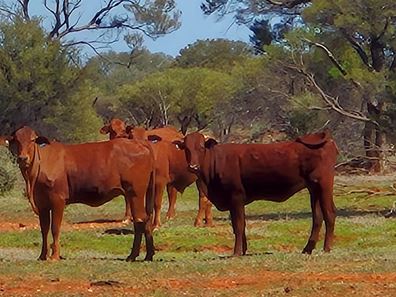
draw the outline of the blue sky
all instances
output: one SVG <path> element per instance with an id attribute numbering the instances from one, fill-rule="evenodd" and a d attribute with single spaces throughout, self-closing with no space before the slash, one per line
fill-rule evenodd
<path id="1" fill-rule="evenodd" d="M 246 26 L 240 26 L 233 24 L 233 20 L 232 16 L 228 16 L 218 22 L 216 16 L 204 16 L 200 8 L 201 0 L 176 0 L 178 9 L 182 11 L 182 25 L 180 29 L 174 32 L 154 40 L 146 37 L 145 46 L 153 52 L 164 52 L 173 56 L 177 55 L 179 50 L 199 39 L 228 38 L 226 39 L 240 40 L 248 42 L 250 31 Z M 84 12 L 82 19 L 91 17 L 103 0 L 85 0 L 83 8 Z M 31 1 L 31 8 L 34 14 L 47 14 L 43 9 L 42 0 Z M 123 41 L 112 45 L 112 49 L 116 51 L 128 51 L 128 48 Z M 48 17 L 46 20 L 47 26 L 50 19 Z M 89 38 L 88 34 L 93 33 L 83 33 Z"/>

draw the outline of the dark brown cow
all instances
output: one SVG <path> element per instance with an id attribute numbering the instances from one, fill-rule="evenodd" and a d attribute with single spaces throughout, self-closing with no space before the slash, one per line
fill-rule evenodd
<path id="1" fill-rule="evenodd" d="M 48 252 L 47 238 L 50 224 L 53 238 L 51 258 L 56 260 L 60 259 L 59 243 L 60 229 L 65 206 L 73 203 L 81 203 L 93 206 L 99 206 L 120 195 L 124 195 L 130 203 L 134 221 L 134 239 L 132 251 L 126 260 L 134 261 L 139 254 L 140 246 L 143 232 L 145 234 L 147 254 L 145 260 L 152 260 L 154 253 L 154 249 L 152 233 L 152 217 L 154 194 L 154 183 L 155 173 L 153 152 L 150 145 L 145 141 L 134 141 L 123 139 L 115 139 L 111 141 L 73 145 L 67 145 L 57 142 L 49 142 L 45 137 L 39 136 L 29 127 L 24 127 L 13 133 L 9 148 L 17 158 L 21 172 L 25 180 L 29 200 L 34 211 L 39 217 L 42 236 L 42 249 L 39 259 L 46 260 Z"/>
<path id="2" fill-rule="evenodd" d="M 162 197 L 166 185 L 169 201 L 169 207 L 166 215 L 168 219 L 175 216 L 175 209 L 177 192 L 183 192 L 185 188 L 195 182 L 199 193 L 199 208 L 197 216 L 194 223 L 195 226 L 201 226 L 205 217 L 205 226 L 211 226 L 213 222 L 211 209 L 212 205 L 200 189 L 200 182 L 195 175 L 187 170 L 188 167 L 185 158 L 184 153 L 177 149 L 170 141 L 180 140 L 184 137 L 174 127 L 170 126 L 149 130 L 143 128 L 126 126 L 120 119 L 113 119 L 110 124 L 103 127 L 100 131 L 104 134 L 110 133 L 110 139 L 116 137 L 123 137 L 127 133 L 131 139 L 148 139 L 148 137 L 154 135 L 160 137 L 161 141 L 152 145 L 156 159 L 156 169 L 155 214 L 154 225 L 156 228 L 160 226 L 160 214 L 162 203 Z M 128 218 L 128 205 L 126 200 L 126 208 L 125 217 Z"/>
<path id="3" fill-rule="evenodd" d="M 255 200 L 267 200 L 277 202 L 283 202 L 300 190 L 306 188 L 310 191 L 313 224 L 310 237 L 302 252 L 311 254 L 318 240 L 323 218 L 326 226 L 326 232 L 324 246 L 324 251 L 330 251 L 333 239 L 335 220 L 335 208 L 333 197 L 334 168 L 338 151 L 335 143 L 328 132 L 307 135 L 299 138 L 295 141 L 282 142 L 270 144 L 217 144 L 213 139 L 205 140 L 202 134 L 196 132 L 186 136 L 183 142 L 175 142 L 180 148 L 185 150 L 186 157 L 189 164 L 189 168 L 201 178 L 204 184 L 204 192 L 212 203 L 221 211 L 230 210 L 232 225 L 235 237 L 234 255 L 245 255 L 247 248 L 247 243 L 245 233 L 245 213 L 244 206 Z"/>

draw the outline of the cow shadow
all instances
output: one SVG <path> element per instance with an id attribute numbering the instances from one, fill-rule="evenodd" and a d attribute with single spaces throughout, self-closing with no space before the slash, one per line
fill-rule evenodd
<path id="1" fill-rule="evenodd" d="M 303 211 L 305 212 L 298 212 L 276 213 L 256 214 L 252 215 L 246 214 L 246 220 L 269 221 L 292 220 L 303 219 L 308 219 L 312 218 L 312 212 Z M 359 210 L 340 208 L 342 209 L 337 209 L 337 217 L 349 218 L 373 215 L 384 217 L 389 213 L 389 210 Z M 214 221 L 229 221 L 229 217 L 214 217 Z"/>

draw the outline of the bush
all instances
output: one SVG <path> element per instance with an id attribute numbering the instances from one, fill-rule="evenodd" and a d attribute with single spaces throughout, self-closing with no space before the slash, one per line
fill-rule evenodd
<path id="1" fill-rule="evenodd" d="M 0 195 L 1 195 L 13 189 L 15 185 L 17 180 L 18 170 L 17 166 L 14 161 L 12 156 L 8 150 L 8 149 L 4 147 L 0 147 Z"/>

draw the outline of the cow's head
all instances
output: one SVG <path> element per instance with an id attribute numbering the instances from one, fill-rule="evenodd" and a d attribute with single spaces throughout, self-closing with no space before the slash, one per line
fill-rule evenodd
<path id="1" fill-rule="evenodd" d="M 100 131 L 101 134 L 109 134 L 109 139 L 120 138 L 127 138 L 128 136 L 126 129 L 126 127 L 125 122 L 119 119 L 112 119 L 109 124 L 106 125 L 101 128 Z"/>
<path id="2" fill-rule="evenodd" d="M 195 132 L 185 136 L 183 141 L 176 140 L 172 142 L 174 144 L 180 149 L 184 150 L 187 162 L 189 166 L 189 170 L 195 173 L 198 173 L 200 169 L 203 162 L 204 157 L 205 153 L 205 150 L 210 149 L 216 145 L 217 141 L 211 138 L 205 140 L 205 137 L 201 133 Z"/>
<path id="3" fill-rule="evenodd" d="M 30 167 L 35 155 L 35 152 L 37 145 L 50 144 L 49 140 L 45 137 L 37 135 L 35 131 L 29 127 L 25 126 L 15 131 L 9 139 L 9 148 L 12 154 L 17 157 L 18 164 L 22 168 L 26 168 Z"/>

